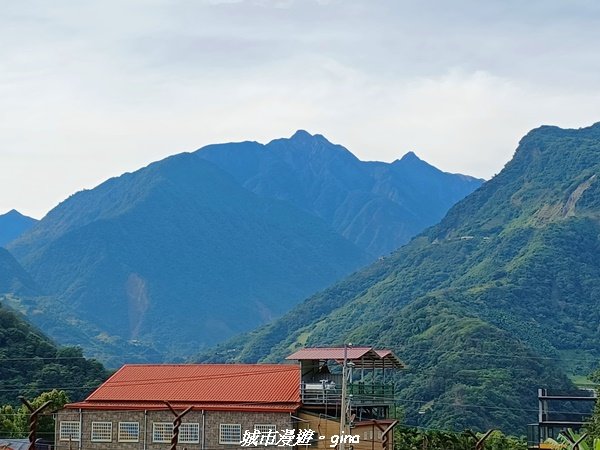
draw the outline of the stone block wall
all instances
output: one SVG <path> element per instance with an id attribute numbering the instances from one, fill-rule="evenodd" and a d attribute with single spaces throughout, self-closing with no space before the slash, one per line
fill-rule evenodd
<path id="1" fill-rule="evenodd" d="M 170 448 L 170 443 L 153 443 L 153 423 L 172 423 L 174 416 L 169 410 L 136 410 L 122 411 L 100 410 L 81 410 L 81 416 L 79 410 L 69 409 L 63 409 L 56 414 L 56 450 L 162 450 Z M 278 431 L 296 428 L 296 424 L 289 413 L 279 412 L 204 411 L 198 410 L 192 410 L 183 419 L 183 423 L 198 423 L 200 431 L 199 443 L 178 443 L 178 449 L 199 450 L 240 449 L 240 444 L 219 444 L 220 424 L 240 424 L 242 436 L 246 430 L 253 431 L 256 424 L 274 424 Z M 118 438 L 119 422 L 139 422 L 139 442 L 120 442 Z M 112 436 L 110 442 L 91 442 L 92 422 L 112 422 Z M 66 421 L 80 422 L 80 429 L 81 441 L 70 441 L 60 440 L 60 423 Z"/>

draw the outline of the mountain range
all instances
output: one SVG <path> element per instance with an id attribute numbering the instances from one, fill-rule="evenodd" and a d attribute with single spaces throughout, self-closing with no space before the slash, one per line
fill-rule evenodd
<path id="1" fill-rule="evenodd" d="M 321 135 L 312 135 L 300 129 L 289 139 L 277 139 L 266 145 L 250 142 L 206 146 L 197 155 L 212 162 L 229 173 L 244 187 L 261 196 L 285 201 L 322 219 L 327 225 L 373 257 L 381 256 L 398 248 L 423 229 L 438 222 L 452 205 L 480 186 L 483 180 L 467 176 L 445 173 L 418 158 L 412 151 L 390 164 L 382 162 L 362 162 L 341 145 L 334 145 Z"/>
<path id="2" fill-rule="evenodd" d="M 24 215 L 14 209 L 4 214 L 0 215 L 0 247 L 4 247 L 10 242 L 14 240 L 27 231 L 38 222 L 37 220 Z"/>
<path id="3" fill-rule="evenodd" d="M 250 142 L 209 146 L 192 153 L 179 154 L 105 182 L 91 190 L 76 193 L 53 209 L 37 225 L 6 246 L 37 284 L 40 295 L 11 296 L 10 305 L 24 313 L 53 338 L 64 344 L 78 344 L 113 367 L 123 362 L 169 360 L 187 357 L 200 349 L 279 317 L 302 299 L 340 279 L 403 242 L 412 234 L 435 222 L 455 202 L 479 186 L 483 180 L 443 173 L 411 154 L 391 164 L 360 161 L 344 148 L 330 143 L 323 137 L 300 131 L 289 139 L 278 139 L 266 145 Z"/>
<path id="4" fill-rule="evenodd" d="M 574 131 L 546 126 L 531 131 L 521 141 L 513 158 L 498 175 L 451 208 L 441 222 L 424 231 L 399 250 L 304 301 L 278 320 L 199 355 L 197 361 L 279 361 L 299 348 L 347 343 L 392 348 L 410 368 L 396 378 L 397 400 L 405 408 L 409 424 L 443 429 L 473 427 L 482 430 L 494 427 L 522 435 L 525 424 L 536 421 L 537 388 L 544 387 L 559 391 L 573 388 L 572 381 L 591 372 L 600 359 L 600 124 Z"/>

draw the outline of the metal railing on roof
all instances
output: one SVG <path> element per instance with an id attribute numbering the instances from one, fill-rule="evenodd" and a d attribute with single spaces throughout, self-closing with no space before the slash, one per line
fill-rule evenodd
<path id="1" fill-rule="evenodd" d="M 393 403 L 394 399 L 394 385 L 390 384 L 357 382 L 348 384 L 348 395 L 351 399 L 352 405 L 383 405 Z M 319 382 L 321 383 L 309 383 L 303 382 L 301 385 L 301 397 L 302 403 L 307 405 L 328 404 L 337 404 L 341 403 L 342 390 L 340 386 L 333 383 Z"/>

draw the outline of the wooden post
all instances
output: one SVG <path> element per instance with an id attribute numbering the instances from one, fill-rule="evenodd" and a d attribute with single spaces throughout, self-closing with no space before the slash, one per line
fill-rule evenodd
<path id="1" fill-rule="evenodd" d="M 38 421 L 38 416 L 41 412 L 53 402 L 49 401 L 45 402 L 43 405 L 36 409 L 22 396 L 19 396 L 20 401 L 26 406 L 30 413 L 29 418 L 29 436 L 28 434 L 29 442 L 28 450 L 35 450 L 36 433 L 37 429 Z"/>
<path id="2" fill-rule="evenodd" d="M 385 450 L 390 450 L 390 431 L 400 422 L 397 420 L 393 421 L 387 428 L 383 428 L 377 421 L 378 420 L 374 420 L 373 422 L 376 427 L 382 432 L 382 449 Z M 375 436 L 374 435 L 373 438 L 373 442 L 375 438 Z"/>
<path id="3" fill-rule="evenodd" d="M 477 436 L 477 435 L 470 430 L 466 431 L 474 438 L 476 442 L 475 446 L 475 450 L 483 450 L 485 441 L 486 441 L 494 430 L 495 429 L 489 429 L 479 440 Z"/>
<path id="4" fill-rule="evenodd" d="M 572 445 L 571 450 L 580 450 L 580 445 L 583 440 L 587 437 L 587 433 L 584 433 L 584 434 L 580 436 L 578 440 L 574 440 L 570 435 L 570 434 L 563 430 L 562 434 L 569 442 Z"/>
<path id="5" fill-rule="evenodd" d="M 172 437 L 170 450 L 177 450 L 178 439 L 179 431 L 180 426 L 182 422 L 182 418 L 189 412 L 193 409 L 193 405 L 189 407 L 182 412 L 178 414 L 168 401 L 164 401 L 164 402 L 175 417 L 173 424 L 173 433 Z"/>

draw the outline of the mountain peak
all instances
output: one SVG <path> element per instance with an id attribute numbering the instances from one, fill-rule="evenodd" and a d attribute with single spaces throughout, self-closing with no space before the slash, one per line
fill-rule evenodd
<path id="1" fill-rule="evenodd" d="M 441 171 L 427 162 L 417 156 L 413 151 L 409 151 L 401 158 L 394 161 L 392 165 L 397 168 L 407 168 L 411 170 L 418 168 L 423 169 L 427 168 L 428 170 L 432 170 L 436 172 L 441 172 Z"/>
<path id="2" fill-rule="evenodd" d="M 16 209 L 11 209 L 11 210 L 3 214 L 0 214 L 0 216 L 12 217 L 15 216 L 22 216 L 21 212 L 20 214 Z"/>
<path id="3" fill-rule="evenodd" d="M 329 140 L 321 134 L 311 134 L 305 130 L 299 129 L 288 139 L 291 141 L 297 143 L 309 143 L 318 142 L 328 144 L 332 144 Z"/>
<path id="4" fill-rule="evenodd" d="M 314 136 L 309 133 L 305 130 L 299 129 L 291 136 L 290 140 L 301 141 L 310 139 L 314 137 Z"/>
<path id="5" fill-rule="evenodd" d="M 37 220 L 22 214 L 16 210 L 12 209 L 4 214 L 0 214 L 0 246 L 4 246 L 21 235 L 35 224 Z"/>
<path id="6" fill-rule="evenodd" d="M 400 160 L 400 161 L 407 162 L 415 161 L 416 162 L 422 162 L 423 160 L 418 157 L 413 151 L 408 151 Z"/>

